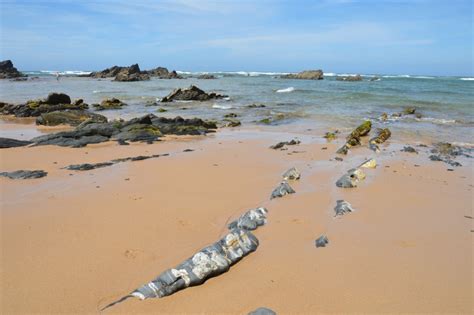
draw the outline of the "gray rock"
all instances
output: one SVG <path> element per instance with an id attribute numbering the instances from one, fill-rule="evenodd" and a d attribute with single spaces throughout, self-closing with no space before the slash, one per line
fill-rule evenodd
<path id="1" fill-rule="evenodd" d="M 288 180 L 299 180 L 301 176 L 301 174 L 297 169 L 296 167 L 293 167 L 288 170 L 281 176 L 283 176 L 283 180 L 287 181 Z"/>
<path id="2" fill-rule="evenodd" d="M 429 158 L 431 161 L 443 161 L 443 159 L 438 155 L 430 155 Z"/>
<path id="3" fill-rule="evenodd" d="M 276 313 L 272 310 L 268 308 L 264 307 L 260 307 L 255 310 L 248 313 L 248 315 L 276 315 Z"/>
<path id="4" fill-rule="evenodd" d="M 258 240 L 250 231 L 236 229 L 231 231 L 216 243 L 204 248 L 174 268 L 169 269 L 160 274 L 157 278 L 133 291 L 128 295 L 104 307 L 101 311 L 123 301 L 128 298 L 132 297 L 136 297 L 142 300 L 156 297 L 161 298 L 172 294 L 187 287 L 199 285 L 203 283 L 208 279 L 226 272 L 236 263 L 250 253 L 256 250 L 259 244 Z"/>
<path id="5" fill-rule="evenodd" d="M 271 194 L 271 195 L 270 199 L 282 197 L 288 194 L 292 194 L 296 192 L 295 191 L 286 181 L 282 181 L 279 186 L 275 188 Z"/>
<path id="6" fill-rule="evenodd" d="M 324 235 L 320 236 L 315 242 L 315 244 L 317 248 L 322 247 L 326 247 L 326 246 L 329 242 L 328 238 Z"/>
<path id="7" fill-rule="evenodd" d="M 1 171 L 0 176 L 7 177 L 11 179 L 32 179 L 41 178 L 47 176 L 47 172 L 46 172 L 42 170 L 32 170 L 34 171 L 27 170 L 17 170 L 19 171 L 7 172 L 2 172 Z"/>
<path id="8" fill-rule="evenodd" d="M 266 224 L 266 215 L 269 211 L 265 208 L 261 207 L 256 209 L 251 209 L 229 224 L 228 227 L 231 230 L 236 229 L 251 230 L 255 230 L 259 226 Z"/>
<path id="9" fill-rule="evenodd" d="M 365 175 L 361 170 L 357 168 L 358 169 L 352 169 L 350 170 L 345 174 L 336 182 L 336 186 L 342 188 L 352 188 L 357 187 L 357 185 L 361 180 L 365 179 Z"/>
<path id="10" fill-rule="evenodd" d="M 19 147 L 28 145 L 33 143 L 31 141 L 17 140 L 18 139 L 6 138 L 0 137 L 0 148 L 4 148 Z"/>
<path id="11" fill-rule="evenodd" d="M 414 148 L 410 146 L 404 146 L 404 148 L 400 151 L 410 153 L 414 153 L 418 154 L 418 151 Z"/>
<path id="12" fill-rule="evenodd" d="M 362 79 L 361 75 L 357 74 L 358 75 L 348 76 L 337 76 L 336 79 L 338 81 L 351 81 L 349 82 L 363 81 L 363 77 Z"/>
<path id="13" fill-rule="evenodd" d="M 341 216 L 347 213 L 355 211 L 350 203 L 346 201 L 342 200 L 337 200 L 337 203 L 335 209 L 334 207 L 335 212 L 335 216 Z"/>
<path id="14" fill-rule="evenodd" d="M 101 162 L 103 163 L 98 163 L 90 164 L 86 163 L 84 164 L 70 165 L 65 168 L 69 170 L 82 171 L 91 170 L 93 169 L 100 168 L 113 165 L 115 163 L 111 162 Z"/>

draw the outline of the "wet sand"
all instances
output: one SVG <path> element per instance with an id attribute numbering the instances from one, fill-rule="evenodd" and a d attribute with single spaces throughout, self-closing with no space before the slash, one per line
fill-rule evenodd
<path id="1" fill-rule="evenodd" d="M 472 238 L 473 220 L 464 216 L 472 216 L 472 162 L 468 161 L 451 172 L 445 163 L 429 161 L 426 153 L 414 154 L 398 152 L 401 144 L 393 142 L 377 155 L 365 147 L 356 148 L 341 162 L 333 160 L 334 153 L 342 142 L 324 143 L 318 134 L 299 136 L 303 143 L 284 151 L 270 150 L 269 145 L 292 137 L 278 133 L 238 129 L 222 131 L 205 137 L 172 137 L 152 145 L 138 144 L 119 146 L 112 142 L 77 149 L 48 146 L 1 150 L 1 170 L 42 169 L 48 172 L 48 177 L 32 180 L 12 180 L 0 178 L 2 200 L 1 215 L 1 298 L 3 314 L 56 313 L 99 313 L 98 309 L 154 278 L 163 271 L 176 265 L 225 234 L 227 222 L 251 208 L 266 206 L 269 211 L 267 224 L 254 232 L 260 242 L 259 248 L 222 275 L 162 299 L 128 300 L 109 309 L 103 313 L 220 314 L 245 314 L 261 306 L 271 308 L 279 314 L 354 313 L 472 313 Z M 334 183 L 347 170 L 358 165 L 369 157 L 376 157 L 379 166 L 365 171 L 367 179 L 354 189 L 338 189 Z M 122 157 L 164 153 L 171 155 L 150 160 L 122 163 L 107 167 L 83 172 L 60 169 L 70 164 L 101 162 Z M 290 183 L 297 193 L 270 201 L 270 193 L 281 179 L 281 173 L 295 165 L 302 173 L 302 180 Z M 357 211 L 335 219 L 333 210 L 337 199 L 344 199 L 355 207 Z M 330 238 L 328 247 L 316 248 L 313 241 L 324 233 Z"/>

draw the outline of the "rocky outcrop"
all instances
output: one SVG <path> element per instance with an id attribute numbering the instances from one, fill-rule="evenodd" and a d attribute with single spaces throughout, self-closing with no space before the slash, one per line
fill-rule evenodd
<path id="1" fill-rule="evenodd" d="M 91 144 L 114 140 L 121 142 L 131 141 L 132 142 L 140 141 L 150 143 L 158 140 L 163 135 L 169 134 L 180 135 L 200 135 L 212 132 L 217 128 L 215 122 L 210 122 L 202 120 L 198 118 L 190 119 L 184 119 L 180 117 L 170 118 L 158 117 L 152 114 L 141 117 L 132 119 L 128 121 L 118 121 L 98 123 L 88 120 L 82 123 L 73 130 L 55 133 L 33 138 L 31 141 L 36 145 L 54 145 L 70 147 L 82 147 Z"/>
<path id="2" fill-rule="evenodd" d="M 157 67 L 157 68 L 145 71 L 143 72 L 147 74 L 151 77 L 156 77 L 160 79 L 182 79 L 182 76 L 181 76 L 174 70 L 170 72 L 167 68 L 163 67 Z"/>
<path id="3" fill-rule="evenodd" d="M 352 82 L 363 81 L 363 79 L 361 75 L 357 74 L 358 75 L 348 76 L 337 76 L 336 79 L 338 81 L 348 81 Z"/>
<path id="4" fill-rule="evenodd" d="M 32 170 L 34 171 L 26 170 L 17 170 L 19 171 L 7 172 L 0 172 L 0 176 L 6 177 L 12 179 L 32 179 L 41 178 L 47 176 L 48 173 L 42 170 Z"/>
<path id="5" fill-rule="evenodd" d="M 22 77 L 26 77 L 26 75 L 18 71 L 14 66 L 11 60 L 5 60 L 0 62 L 0 79 L 13 79 Z"/>
<path id="6" fill-rule="evenodd" d="M 321 70 L 307 70 L 294 74 L 289 74 L 281 76 L 281 78 L 288 79 L 295 79 L 314 80 L 320 80 L 324 79 L 323 71 Z"/>
<path id="7" fill-rule="evenodd" d="M 228 96 L 214 93 L 207 93 L 192 84 L 190 87 L 185 89 L 179 88 L 173 91 L 166 97 L 162 98 L 161 102 L 184 101 L 206 101 L 214 99 L 223 98 Z"/>
<path id="8" fill-rule="evenodd" d="M 114 81 L 125 82 L 140 81 L 149 80 L 150 78 L 148 74 L 141 72 L 140 68 L 139 68 L 138 64 L 135 64 L 131 66 L 123 69 L 119 71 L 115 77 Z"/>
<path id="9" fill-rule="evenodd" d="M 87 76 L 94 78 L 110 78 L 114 77 L 120 72 L 129 67 L 116 66 L 114 66 L 103 70 L 99 72 L 92 72 Z"/>
<path id="10" fill-rule="evenodd" d="M 36 119 L 36 124 L 39 125 L 51 126 L 55 126 L 63 124 L 74 126 L 76 126 L 84 122 L 89 120 L 96 123 L 103 123 L 107 122 L 107 118 L 105 116 L 87 111 L 88 110 L 67 110 L 63 111 L 58 111 L 43 113 Z"/>
<path id="11" fill-rule="evenodd" d="M 101 102 L 101 104 L 93 104 L 93 106 L 95 109 L 100 111 L 103 110 L 121 109 L 122 107 L 128 105 L 118 99 L 114 98 L 109 98 L 111 99 L 106 99 Z"/>
<path id="12" fill-rule="evenodd" d="M 19 147 L 28 145 L 32 143 L 31 141 L 26 141 L 8 138 L 0 137 L 0 148 L 4 148 Z"/>
<path id="13" fill-rule="evenodd" d="M 40 100 L 31 100 L 26 102 L 26 104 L 11 104 L 0 102 L 0 113 L 6 115 L 13 115 L 17 117 L 37 117 L 44 113 L 68 110 L 83 110 L 88 109 L 88 104 L 85 104 L 82 100 L 78 100 L 72 103 L 70 98 L 68 95 L 61 93 L 50 93 L 47 98 Z"/>

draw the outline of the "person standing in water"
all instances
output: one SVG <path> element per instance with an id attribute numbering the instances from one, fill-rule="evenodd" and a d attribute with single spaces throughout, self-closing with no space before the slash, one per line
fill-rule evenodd
<path id="1" fill-rule="evenodd" d="M 58 73 L 60 72 L 56 72 L 55 75 L 58 82 L 59 80 L 60 74 Z"/>

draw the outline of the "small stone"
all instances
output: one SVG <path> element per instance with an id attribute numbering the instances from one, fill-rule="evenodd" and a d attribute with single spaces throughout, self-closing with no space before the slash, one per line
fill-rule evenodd
<path id="1" fill-rule="evenodd" d="M 270 199 L 272 199 L 282 197 L 288 194 L 292 194 L 296 192 L 295 191 L 286 181 L 282 181 L 279 186 L 274 189 L 271 195 Z"/>
<path id="2" fill-rule="evenodd" d="M 272 310 L 268 308 L 264 307 L 260 307 L 255 310 L 251 312 L 248 313 L 248 315 L 276 315 L 276 313 Z"/>
<path id="3" fill-rule="evenodd" d="M 328 238 L 324 235 L 320 236 L 315 242 L 315 244 L 317 248 L 322 247 L 326 247 L 326 246 L 329 242 Z"/>
<path id="4" fill-rule="evenodd" d="M 285 181 L 288 180 L 299 180 L 301 176 L 300 172 L 298 171 L 296 167 L 292 167 L 283 174 L 283 178 Z"/>

